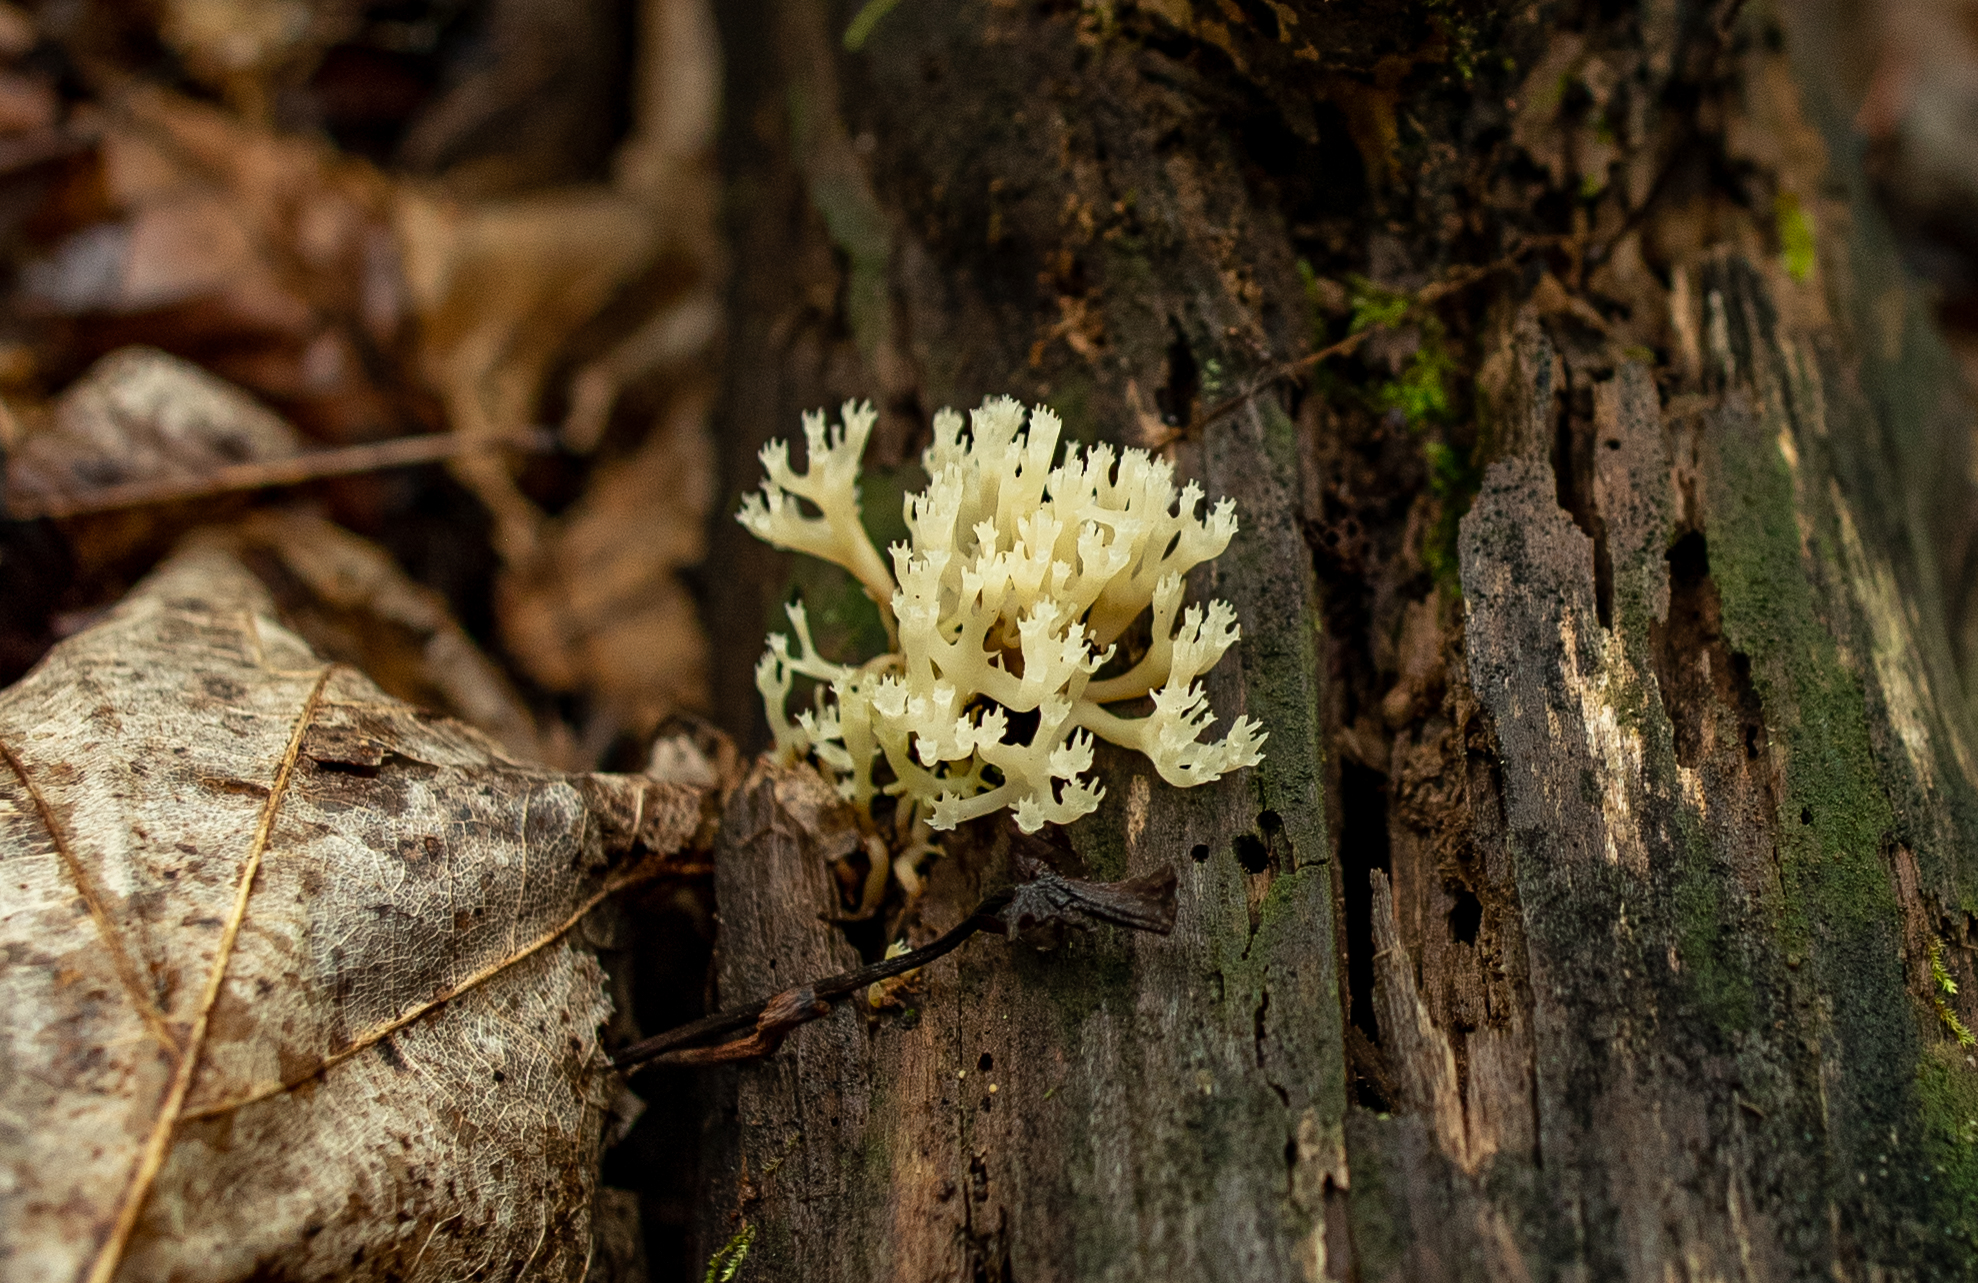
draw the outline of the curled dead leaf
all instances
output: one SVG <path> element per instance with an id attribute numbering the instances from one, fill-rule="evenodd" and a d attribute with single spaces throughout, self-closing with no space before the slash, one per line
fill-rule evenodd
<path id="1" fill-rule="evenodd" d="M 195 357 L 221 375 L 279 403 L 314 436 L 335 441 L 376 439 L 417 416 L 414 405 L 384 382 L 407 310 L 389 218 L 390 180 L 366 163 L 341 156 L 319 140 L 275 134 L 215 107 L 133 83 L 85 113 L 95 143 L 93 196 L 84 222 L 22 268 L 23 302 L 42 313 L 83 318 L 116 317 L 117 332 Z"/>
<path id="2" fill-rule="evenodd" d="M 8 1276 L 29 1279 L 442 1278 L 474 1273 L 576 1280 L 589 1254 L 597 1153 L 612 1084 L 596 1032 L 608 1009 L 597 964 L 571 931 L 614 890 L 659 873 L 705 821 L 706 789 L 633 777 L 569 775 L 519 763 L 476 731 L 393 700 L 355 670 L 324 661 L 276 619 L 268 593 L 220 542 L 204 538 L 172 558 L 103 622 L 63 643 L 0 700 L 0 849 L 8 884 L 0 919 L 0 990 L 10 1015 L 0 1041 L 0 1259 Z"/>
<path id="3" fill-rule="evenodd" d="M 596 696 L 588 741 L 603 744 L 616 732 L 646 733 L 669 713 L 705 707 L 707 658 L 693 603 L 677 571 L 700 560 L 715 483 L 705 424 L 712 388 L 699 364 L 721 330 L 716 184 L 711 160 L 719 94 L 712 14 L 703 0 L 647 0 L 641 5 L 635 121 L 615 157 L 612 180 L 476 198 L 471 181 L 401 186 L 393 202 L 393 218 L 406 295 L 417 322 L 416 361 L 456 432 L 473 439 L 508 439 L 539 421 L 546 395 L 565 404 L 562 441 L 578 454 L 600 450 L 622 392 L 635 385 L 649 390 L 654 423 L 635 447 L 601 463 L 578 501 L 552 519 L 524 494 L 505 461 L 491 454 L 461 457 L 451 466 L 493 516 L 492 541 L 505 562 L 499 597 L 503 640 L 528 677 L 549 689 Z M 521 2 L 504 20 L 515 32 L 566 21 L 553 6 Z M 483 86 L 485 101 L 500 101 L 513 84 Z"/>
<path id="4" fill-rule="evenodd" d="M 442 597 L 409 579 L 384 550 L 319 516 L 289 510 L 266 510 L 252 514 L 227 531 L 224 539 L 271 591 L 284 617 L 318 652 L 358 667 L 392 696 L 454 716 L 487 733 L 517 759 L 567 767 L 572 754 L 558 725 L 542 730 L 506 675 L 485 655 L 452 617 Z"/>
<path id="5" fill-rule="evenodd" d="M 7 458 L 8 496 L 45 501 L 74 497 L 105 486 L 140 481 L 193 478 L 230 464 L 291 457 L 303 447 L 299 436 L 284 420 L 243 392 L 194 365 L 152 348 L 131 346 L 105 356 L 55 400 L 48 414 L 24 433 Z"/>

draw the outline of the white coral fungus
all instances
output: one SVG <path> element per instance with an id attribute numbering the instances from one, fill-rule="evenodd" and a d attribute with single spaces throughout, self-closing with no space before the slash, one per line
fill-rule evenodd
<path id="1" fill-rule="evenodd" d="M 901 796 L 940 830 L 1008 806 L 1024 831 L 1073 820 L 1095 809 L 1104 791 L 1089 781 L 1094 735 L 1142 753 L 1168 783 L 1187 788 L 1261 761 L 1265 731 L 1240 715 L 1221 741 L 1203 742 L 1215 718 L 1198 681 L 1241 636 L 1230 605 L 1219 600 L 1182 609 L 1183 574 L 1224 551 L 1238 527 L 1232 499 L 1224 498 L 1198 519 L 1203 493 L 1192 481 L 1176 495 L 1171 465 L 1141 450 L 1070 446 L 1054 468 L 1061 423 L 1048 407 L 1025 412 L 1014 399 L 997 397 L 973 412 L 968 436 L 959 413 L 946 408 L 934 417 L 934 442 L 922 457 L 931 484 L 904 502 L 911 543 L 892 545 L 890 575 L 861 525 L 856 484 L 859 460 L 876 417 L 870 405 L 845 404 L 842 429 L 828 432 L 822 412 L 806 414 L 807 468 L 794 472 L 782 441 L 761 451 L 767 478 L 737 514 L 744 527 L 777 547 L 810 553 L 850 569 L 882 608 L 898 649 L 857 667 L 833 663 L 817 654 L 801 603 L 787 607 L 796 642 L 775 634 L 755 673 L 780 750 L 793 758 L 812 753 L 846 797 L 865 811 L 877 791 Z M 1119 674 L 1095 680 L 1123 633 L 1151 606 L 1151 640 L 1143 656 Z M 795 673 L 818 681 L 816 707 L 788 721 L 785 709 Z M 1127 719 L 1101 707 L 1150 695 L 1152 714 Z M 1013 716 L 1033 714 L 1036 722 L 1025 738 L 1010 739 Z M 822 515 L 805 516 L 795 499 L 808 500 Z M 893 779 L 874 779 L 881 754 Z"/>

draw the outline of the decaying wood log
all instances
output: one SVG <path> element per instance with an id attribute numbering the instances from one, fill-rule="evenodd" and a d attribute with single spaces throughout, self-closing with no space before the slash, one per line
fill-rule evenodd
<path id="1" fill-rule="evenodd" d="M 722 1070 L 704 1237 L 709 1250 L 752 1225 L 751 1269 L 806 1280 L 1956 1278 L 1978 1257 L 1978 1052 L 1971 1051 L 1978 827 L 1966 566 L 1978 507 L 1971 412 L 1863 197 L 1840 109 L 1820 96 L 1818 39 L 1758 5 L 1536 6 L 1507 15 L 1459 5 L 900 6 L 845 36 L 846 12 L 785 0 L 770 41 L 735 42 L 738 284 L 730 475 L 809 406 L 870 394 L 881 407 L 875 463 L 906 465 L 930 409 L 1004 392 L 1051 401 L 1080 432 L 1166 449 L 1182 471 L 1237 499 L 1244 531 L 1195 588 L 1235 603 L 1245 638 L 1210 695 L 1270 727 L 1269 759 L 1246 777 L 1184 794 L 1103 753 L 1107 805 L 1067 834 L 1087 869 L 1114 878 L 1180 860 L 1179 926 L 1169 939 L 1103 932 L 1038 957 L 977 943 L 925 971 L 904 1012 L 841 1013 L 795 1034 L 769 1063 Z M 828 863 L 852 821 L 792 821 L 787 785 L 760 776 L 733 801 L 720 869 L 722 998 L 852 962 Z M 895 930 L 924 941 L 1011 875 L 999 841 L 962 834 Z M 736 535 L 716 627 L 747 636 L 791 583 L 780 563 Z M 857 603 L 813 575 L 797 582 L 854 650 Z M 1298 387 L 1266 377 L 1349 332 L 1372 331 Z M 718 681 L 737 721 L 752 697 L 741 652 Z"/>

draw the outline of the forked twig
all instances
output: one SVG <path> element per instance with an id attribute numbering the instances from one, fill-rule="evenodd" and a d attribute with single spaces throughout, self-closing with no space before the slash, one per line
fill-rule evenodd
<path id="1" fill-rule="evenodd" d="M 625 1047 L 611 1061 L 619 1070 L 661 1065 L 709 1064 L 769 1054 L 790 1030 L 829 1009 L 829 1004 L 878 982 L 920 968 L 955 950 L 980 931 L 1002 932 L 1003 924 L 999 915 L 1015 895 L 1009 890 L 986 896 L 966 919 L 925 946 L 900 955 L 683 1025 Z M 748 1037 L 712 1047 L 695 1046 L 719 1036 L 752 1027 Z"/>
<path id="2" fill-rule="evenodd" d="M 613 1066 L 625 1071 L 654 1066 L 710 1065 L 771 1055 L 792 1030 L 829 1012 L 832 1004 L 879 982 L 923 967 L 951 952 L 980 932 L 1012 936 L 1042 948 L 1060 942 L 1066 929 L 1099 921 L 1165 935 L 1172 929 L 1176 913 L 1176 876 L 1170 868 L 1119 883 L 1101 883 L 1065 877 L 1019 851 L 1016 869 L 1025 882 L 985 897 L 962 922 L 920 948 L 850 971 L 785 990 L 773 996 L 691 1022 L 626 1047 L 612 1059 Z M 710 1046 L 700 1044 L 747 1028 L 747 1035 Z"/>

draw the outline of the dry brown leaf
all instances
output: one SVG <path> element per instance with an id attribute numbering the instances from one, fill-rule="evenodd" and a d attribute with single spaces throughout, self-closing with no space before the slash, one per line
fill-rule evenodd
<path id="1" fill-rule="evenodd" d="M 47 498 L 79 495 L 101 487 L 131 482 L 197 478 L 228 464 L 293 457 L 303 442 L 285 421 L 244 393 L 191 364 L 152 348 L 123 348 L 100 360 L 57 399 L 47 415 L 29 423 L 7 457 L 8 495 Z"/>
<path id="2" fill-rule="evenodd" d="M 117 318 L 118 331 L 151 334 L 274 402 L 313 438 L 372 440 L 422 406 L 389 385 L 401 359 L 438 399 L 455 434 L 474 441 L 509 440 L 541 420 L 546 384 L 566 373 L 564 441 L 582 453 L 599 449 L 623 389 L 636 382 L 657 420 L 641 441 L 618 439 L 577 502 L 553 519 L 522 492 L 511 458 L 493 450 L 456 457 L 449 466 L 492 514 L 492 541 L 505 566 L 498 588 L 503 638 L 526 676 L 546 688 L 588 697 L 595 713 L 586 742 L 600 746 L 619 731 L 646 732 L 672 711 L 705 707 L 705 643 L 677 570 L 699 560 L 712 485 L 704 422 L 711 384 L 701 361 L 721 327 L 712 150 L 718 93 L 713 25 L 705 0 L 649 0 L 643 5 L 634 129 L 618 153 L 612 181 L 489 200 L 466 199 L 438 184 L 401 184 L 312 140 L 279 136 L 213 107 L 140 86 L 124 87 L 97 114 L 103 195 L 117 217 L 80 229 L 26 271 L 27 289 L 58 314 Z M 167 36 L 227 64 L 226 12 L 241 12 L 240 39 L 284 58 L 277 0 L 203 0 L 170 6 Z M 122 566 L 157 533 L 148 517 L 97 521 L 87 561 Z M 196 312 L 209 338 L 195 342 L 173 327 Z M 240 54 L 241 76 L 263 76 L 268 59 Z M 292 54 L 316 39 L 296 28 Z"/>
<path id="3" fill-rule="evenodd" d="M 574 512 L 553 522 L 520 492 L 504 460 L 494 453 L 461 457 L 451 467 L 492 512 L 494 544 L 508 566 L 502 585 L 504 638 L 532 678 L 555 690 L 598 690 L 609 715 L 646 730 L 672 709 L 705 704 L 704 647 L 691 603 L 672 572 L 699 559 L 712 462 L 703 431 L 704 399 L 680 401 L 632 459 L 604 467 Z M 534 422 L 545 379 L 570 338 L 649 260 L 660 235 L 652 210 L 614 190 L 567 190 L 472 208 L 410 193 L 401 201 L 399 228 L 413 301 L 418 311 L 423 369 L 446 405 L 455 431 L 480 439 L 511 437 Z M 711 339 L 713 308 L 696 294 L 662 312 L 619 347 L 579 373 L 575 437 L 593 445 L 622 385 L 649 364 L 677 361 Z M 607 577 L 593 584 L 582 576 L 600 571 Z M 621 493 L 635 476 L 636 494 Z"/>
<path id="4" fill-rule="evenodd" d="M 9 880 L 0 932 L 0 988 L 7 1009 L 0 1101 L 0 1270 L 17 1279 L 581 1277 L 590 1248 L 590 1211 L 608 1079 L 595 1031 L 608 1010 L 595 961 L 566 935 L 592 905 L 656 865 L 615 858 L 634 844 L 669 853 L 703 825 L 702 792 L 641 777 L 574 776 L 517 764 L 476 731 L 396 702 L 351 668 L 325 663 L 277 620 L 263 587 L 220 545 L 196 540 L 143 584 L 104 622 L 64 643 L 0 699 L 0 850 Z"/>
<path id="5" fill-rule="evenodd" d="M 395 207 L 401 259 L 418 327 L 421 370 L 444 402 L 455 431 L 482 438 L 508 438 L 536 423 L 544 388 L 576 334 L 663 256 L 679 260 L 678 280 L 625 335 L 572 373 L 563 439 L 580 452 L 597 447 L 622 389 L 636 380 L 685 365 L 711 345 L 719 328 L 713 177 L 709 163 L 718 94 L 712 22 L 704 0 L 650 0 L 643 6 L 637 123 L 618 156 L 615 182 L 478 202 L 449 197 L 442 188 L 405 189 Z M 554 521 L 523 496 L 503 460 L 490 454 L 462 458 L 451 466 L 495 516 L 494 543 L 508 566 L 499 589 L 504 641 L 532 679 L 551 689 L 597 696 L 597 741 L 615 730 L 648 731 L 670 712 L 706 706 L 706 654 L 692 602 L 674 572 L 700 560 L 713 483 L 702 374 L 692 370 L 664 399 L 663 419 L 630 457 L 601 465 L 582 499 Z"/>
<path id="6" fill-rule="evenodd" d="M 532 424 L 548 369 L 574 331 L 598 312 L 624 282 L 648 260 L 656 234 L 647 210 L 607 187 L 568 189 L 471 206 L 434 191 L 408 188 L 398 198 L 395 221 L 411 300 L 418 316 L 421 372 L 442 398 L 454 431 L 481 439 L 512 438 Z M 510 561 L 527 560 L 539 542 L 543 516 L 520 492 L 501 460 L 484 455 L 455 464 L 455 471 L 491 511 L 497 548 Z"/>
<path id="7" fill-rule="evenodd" d="M 143 490 L 191 490 L 234 469 L 273 466 L 300 458 L 302 439 L 285 421 L 238 389 L 188 363 L 151 348 L 124 348 L 102 359 L 48 406 L 23 406 L 15 420 L 16 439 L 7 461 L 7 497 L 10 510 L 17 514 L 86 511 L 92 499 Z M 131 565 L 143 570 L 167 550 L 177 534 L 218 517 L 210 500 L 89 515 L 64 523 L 65 540 L 81 578 Z"/>
<path id="8" fill-rule="evenodd" d="M 533 422 L 545 380 L 573 334 L 664 251 L 677 252 L 687 272 L 707 278 L 666 299 L 603 356 L 587 364 L 575 379 L 572 440 L 584 448 L 594 445 L 620 388 L 649 369 L 688 358 L 711 341 L 718 324 L 708 284 L 715 270 L 713 143 L 718 95 L 712 18 L 703 0 L 649 0 L 643 5 L 635 130 L 617 154 L 612 184 L 575 185 L 522 196 L 474 201 L 449 194 L 444 187 L 402 187 L 393 214 L 411 302 L 420 322 L 419 349 L 422 370 L 443 398 L 456 431 L 510 437 Z M 469 481 L 509 527 L 496 536 L 516 556 L 532 547 L 540 522 L 518 496 L 504 497 L 504 476 L 473 475 Z"/>
<path id="9" fill-rule="evenodd" d="M 623 36 L 630 7 L 619 0 L 477 0 L 461 25 L 472 29 L 473 56 L 451 59 L 432 98 L 422 103 L 396 148 L 396 162 L 415 173 L 444 177 L 449 189 L 461 195 L 490 196 L 544 188 L 585 179 L 610 155 L 624 108 L 623 80 L 629 57 Z"/>
<path id="10" fill-rule="evenodd" d="M 225 532 L 226 542 L 272 593 L 283 617 L 319 653 L 357 667 L 394 697 L 456 717 L 487 733 L 518 759 L 560 766 L 572 764 L 567 732 L 545 734 L 506 676 L 457 625 L 441 595 L 412 581 L 384 550 L 318 515 L 294 510 L 266 510 L 252 514 Z"/>
<path id="11" fill-rule="evenodd" d="M 226 93 L 233 104 L 253 119 L 267 114 L 271 98 L 282 82 L 298 79 L 319 59 L 324 48 L 348 36 L 356 27 L 361 7 L 351 0 L 164 0 L 160 7 L 158 33 L 198 78 Z"/>
<path id="12" fill-rule="evenodd" d="M 116 315 L 119 330 L 197 357 L 223 375 L 285 403 L 312 432 L 339 441 L 385 436 L 405 418 L 365 368 L 396 345 L 407 312 L 389 215 L 391 183 L 364 162 L 345 159 L 320 142 L 255 129 L 220 109 L 135 84 L 92 113 L 102 191 L 115 217 L 80 228 L 22 269 L 23 292 L 44 310 L 67 316 Z"/>
<path id="13" fill-rule="evenodd" d="M 505 641 L 538 682 L 556 691 L 590 691 L 610 730 L 644 736 L 672 711 L 706 707 L 709 658 L 696 607 L 675 573 L 705 556 L 705 526 L 716 488 L 711 451 L 703 435 L 704 405 L 697 401 L 679 403 L 633 456 L 602 465 L 581 500 L 557 519 L 537 556 L 504 578 L 500 602 Z"/>

